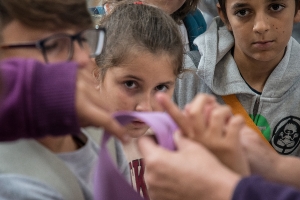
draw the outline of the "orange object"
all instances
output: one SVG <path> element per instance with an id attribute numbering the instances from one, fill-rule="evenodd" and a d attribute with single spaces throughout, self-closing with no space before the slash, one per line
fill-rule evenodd
<path id="1" fill-rule="evenodd" d="M 233 114 L 239 114 L 243 116 L 247 125 L 255 131 L 263 140 L 266 143 L 273 148 L 269 142 L 264 136 L 260 130 L 253 121 L 240 102 L 237 98 L 236 95 L 232 94 L 233 95 L 222 96 L 222 98 L 226 104 L 230 106 L 232 110 Z"/>

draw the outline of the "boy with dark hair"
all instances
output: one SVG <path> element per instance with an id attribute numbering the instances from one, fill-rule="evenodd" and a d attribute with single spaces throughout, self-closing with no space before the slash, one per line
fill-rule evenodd
<path id="1" fill-rule="evenodd" d="M 199 48 L 201 57 L 198 67 L 187 56 L 186 65 L 193 69 L 198 68 L 196 74 L 187 74 L 183 79 L 179 79 L 175 101 L 182 107 L 191 100 L 197 92 L 203 92 L 215 95 L 219 103 L 232 105 L 232 101 L 241 106 L 240 113 L 246 113 L 245 117 L 258 129 L 258 133 L 263 135 L 272 146 L 275 151 L 262 143 L 247 144 L 246 148 L 252 172 L 260 174 L 270 180 L 291 184 L 300 188 L 298 177 L 299 158 L 290 156 L 300 156 L 300 139 L 299 134 L 300 128 L 299 91 L 298 93 L 300 74 L 299 66 L 300 60 L 299 56 L 300 44 L 291 37 L 294 23 L 300 22 L 300 13 L 299 0 L 285 0 L 281 1 L 257 0 L 219 0 L 218 6 L 220 18 L 216 18 L 206 33 L 199 37 L 195 41 Z M 285 176 L 280 175 L 285 170 Z"/>

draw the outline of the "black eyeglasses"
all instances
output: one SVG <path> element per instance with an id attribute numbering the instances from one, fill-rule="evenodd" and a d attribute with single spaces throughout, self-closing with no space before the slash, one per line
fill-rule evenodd
<path id="1" fill-rule="evenodd" d="M 66 34 L 60 33 L 62 34 L 56 34 L 41 40 L 32 43 L 12 44 L 5 44 L 0 46 L 2 49 L 21 48 L 37 48 L 41 50 L 45 61 L 47 63 L 55 62 L 60 61 L 68 61 L 72 59 L 74 51 L 74 41 L 77 41 L 82 49 L 88 53 L 90 57 L 94 57 L 99 55 L 102 51 L 104 45 L 105 37 L 105 29 L 100 27 L 96 29 L 89 29 L 85 30 L 73 35 Z"/>

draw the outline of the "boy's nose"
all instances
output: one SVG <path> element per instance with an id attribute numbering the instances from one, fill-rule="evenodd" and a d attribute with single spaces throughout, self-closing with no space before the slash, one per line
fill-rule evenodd
<path id="1" fill-rule="evenodd" d="M 265 32 L 269 31 L 270 27 L 270 24 L 269 17 L 264 15 L 265 14 L 257 14 L 255 17 L 254 25 L 253 28 L 254 32 L 261 34 L 265 33 Z"/>

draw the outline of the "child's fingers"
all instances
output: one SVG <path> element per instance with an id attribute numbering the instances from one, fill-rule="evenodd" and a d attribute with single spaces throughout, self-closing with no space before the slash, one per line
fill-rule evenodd
<path id="1" fill-rule="evenodd" d="M 210 116 L 209 122 L 208 129 L 207 133 L 213 137 L 223 137 L 224 135 L 225 126 L 226 126 L 229 120 L 232 115 L 231 109 L 227 106 L 219 106 L 213 110 Z"/>
<path id="2" fill-rule="evenodd" d="M 122 126 L 108 113 L 102 109 L 96 106 L 87 106 L 84 108 L 84 112 L 83 116 L 86 123 L 84 123 L 88 126 L 102 127 L 111 134 L 115 136 L 123 142 L 127 142 L 129 138 L 129 136 L 126 132 L 124 127 Z"/>
<path id="3" fill-rule="evenodd" d="M 209 114 L 208 112 L 212 110 L 208 108 L 212 106 L 213 106 L 215 102 L 215 98 L 213 96 L 201 94 L 202 95 L 197 95 L 192 102 L 188 104 L 185 108 L 185 113 L 188 118 L 188 119 L 192 124 L 194 130 L 197 135 L 201 134 L 205 131 L 207 124 L 206 125 L 206 120 Z"/>
<path id="4" fill-rule="evenodd" d="M 239 143 L 239 135 L 242 129 L 245 125 L 245 121 L 243 117 L 239 115 L 237 115 L 230 118 L 228 123 L 226 127 L 226 135 L 230 141 L 234 141 L 238 140 Z"/>
<path id="5" fill-rule="evenodd" d="M 94 82 L 93 81 L 92 76 L 85 68 L 79 69 L 77 74 L 76 91 L 76 98 L 75 102 L 76 110 L 80 125 L 84 127 L 89 126 L 102 127 L 121 140 L 121 141 L 126 142 L 128 137 L 125 133 L 125 129 L 115 120 L 111 117 L 109 113 L 102 108 L 101 98 L 94 86 Z"/>
<path id="6" fill-rule="evenodd" d="M 158 167 L 156 166 L 161 166 L 160 161 L 165 162 L 165 159 L 162 158 L 170 158 L 171 152 L 165 149 L 164 149 L 155 143 L 155 142 L 152 137 L 147 136 L 143 136 L 138 138 L 138 147 L 141 154 L 144 159 L 147 166 L 147 171 L 151 171 L 153 167 L 156 168 Z M 159 170 L 162 171 L 164 170 Z"/>
<path id="7" fill-rule="evenodd" d="M 156 98 L 159 103 L 160 103 L 165 110 L 173 119 L 177 124 L 181 130 L 183 134 L 191 138 L 195 137 L 194 136 L 194 132 L 192 126 L 189 125 L 189 123 L 188 119 L 184 116 L 182 112 L 170 99 L 167 95 L 163 93 L 160 93 L 156 95 Z"/>

